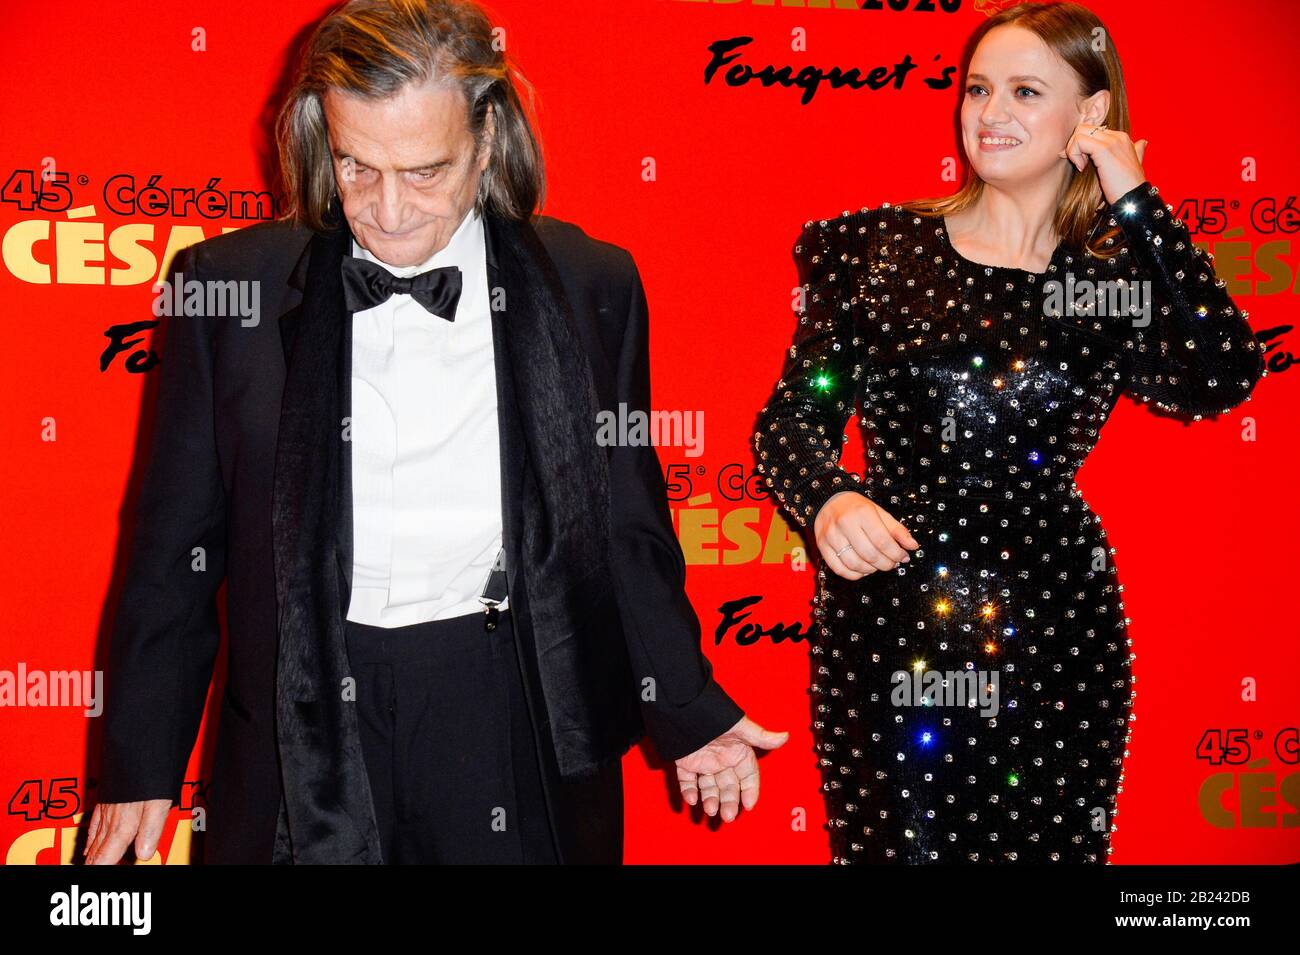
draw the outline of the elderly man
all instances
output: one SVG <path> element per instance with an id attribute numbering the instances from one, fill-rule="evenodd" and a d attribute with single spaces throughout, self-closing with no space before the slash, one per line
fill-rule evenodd
<path id="1" fill-rule="evenodd" d="M 645 734 L 675 770 L 686 801 L 730 821 L 759 795 L 755 749 L 779 746 L 787 736 L 760 729 L 720 688 L 699 648 L 700 626 L 684 592 L 685 564 L 671 525 L 659 461 L 651 445 L 602 447 L 596 441 L 598 412 L 649 407 L 647 301 L 631 255 L 568 224 L 535 214 L 544 188 L 539 149 L 489 21 L 473 3 L 450 0 L 353 0 L 323 20 L 311 38 L 278 124 L 283 172 L 292 210 L 288 217 L 204 241 L 179 256 L 172 280 L 256 283 L 266 320 L 253 324 L 207 315 L 173 317 L 162 367 L 158 417 L 112 649 L 101 782 L 86 851 L 91 862 L 115 863 L 133 843 L 137 857 L 151 857 L 187 767 L 220 641 L 215 594 L 226 578 L 230 659 L 208 801 L 208 862 L 619 862 L 622 854 L 622 755 Z"/>

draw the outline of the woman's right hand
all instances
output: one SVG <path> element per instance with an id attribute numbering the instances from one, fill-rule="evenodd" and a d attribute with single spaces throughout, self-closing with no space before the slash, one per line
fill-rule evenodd
<path id="1" fill-rule="evenodd" d="M 849 580 L 858 580 L 878 570 L 891 570 L 910 559 L 904 547 L 914 549 L 920 546 L 907 529 L 885 510 L 863 495 L 854 491 L 842 491 L 832 496 L 819 510 L 814 521 L 814 533 L 819 550 L 829 567 L 838 575 Z"/>

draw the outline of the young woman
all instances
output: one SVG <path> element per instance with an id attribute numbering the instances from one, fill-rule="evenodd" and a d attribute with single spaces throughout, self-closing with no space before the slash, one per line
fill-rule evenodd
<path id="1" fill-rule="evenodd" d="M 1122 392 L 1197 420 L 1245 402 L 1264 371 L 1262 350 L 1208 260 L 1142 170 L 1145 141 L 1131 141 L 1123 76 L 1114 43 L 1093 13 L 1073 3 L 1016 6 L 988 20 L 971 40 L 960 129 L 969 164 L 965 185 L 950 198 L 876 207 L 808 223 L 794 249 L 805 297 L 794 344 L 754 435 L 760 470 L 782 504 L 813 533 L 821 556 L 812 649 L 814 728 L 835 862 L 1106 862 L 1123 767 L 1132 694 L 1129 644 L 1119 584 L 1104 530 L 1073 481 Z M 860 405 L 870 461 L 865 479 L 839 466 L 844 427 Z"/>

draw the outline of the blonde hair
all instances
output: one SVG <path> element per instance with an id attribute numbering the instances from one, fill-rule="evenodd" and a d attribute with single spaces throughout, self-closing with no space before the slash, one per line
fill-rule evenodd
<path id="1" fill-rule="evenodd" d="M 484 10 L 469 0 L 350 0 L 326 16 L 315 28 L 298 63 L 295 81 L 275 121 L 281 173 L 289 209 L 282 217 L 325 232 L 339 225 L 330 208 L 337 189 L 322 100 L 329 88 L 376 99 L 392 96 L 409 83 L 442 82 L 455 85 L 466 97 L 469 131 L 481 146 L 489 105 L 494 113 L 495 135 L 490 161 L 480 181 L 474 207 L 480 215 L 489 210 L 510 219 L 526 219 L 541 206 L 546 189 L 541 150 L 515 86 L 516 79 L 529 90 L 531 105 L 533 89 L 497 46 L 493 26 Z"/>
<path id="2" fill-rule="evenodd" d="M 1101 90 L 1110 91 L 1109 108 L 1103 121 L 1109 129 L 1130 132 L 1130 120 L 1121 64 L 1112 38 L 1096 14 L 1075 2 L 1023 3 L 992 16 L 975 30 L 964 52 L 962 74 L 964 78 L 976 48 L 985 35 L 998 26 L 1012 25 L 1032 31 L 1074 70 L 1082 96 L 1090 96 Z M 1054 219 L 1056 233 L 1070 246 L 1103 259 L 1117 254 L 1123 233 L 1117 226 L 1092 239 L 1106 201 L 1093 164 L 1089 163 L 1082 172 L 1070 163 L 1070 180 Z M 903 208 L 924 216 L 940 216 L 961 211 L 977 201 L 985 185 L 967 162 L 963 185 L 952 195 L 898 203 Z M 1104 39 L 1100 50 L 1094 46 L 1097 37 Z"/>

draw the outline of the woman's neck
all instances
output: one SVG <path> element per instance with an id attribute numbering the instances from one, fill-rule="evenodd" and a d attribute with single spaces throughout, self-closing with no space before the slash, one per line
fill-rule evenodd
<path id="1" fill-rule="evenodd" d="M 950 242 L 967 259 L 1040 272 L 1046 268 L 1060 240 L 1054 226 L 1058 199 L 1055 190 L 1038 195 L 1025 192 L 1011 194 L 986 185 L 979 199 L 965 210 L 945 216 Z"/>

